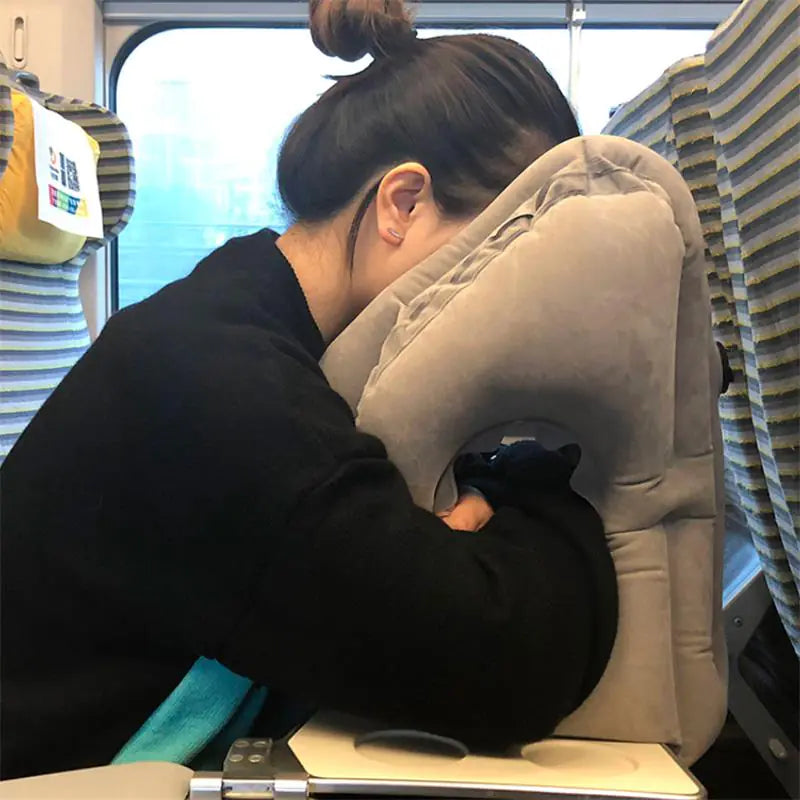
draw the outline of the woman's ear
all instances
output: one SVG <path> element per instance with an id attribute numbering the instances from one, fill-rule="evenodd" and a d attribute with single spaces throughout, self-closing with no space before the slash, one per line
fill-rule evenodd
<path id="1" fill-rule="evenodd" d="M 414 211 L 421 204 L 430 202 L 433 198 L 430 174 L 424 166 L 415 162 L 408 162 L 395 167 L 386 174 L 380 183 L 376 198 L 376 214 L 379 237 L 388 244 L 399 245 L 404 240 L 414 219 Z"/>

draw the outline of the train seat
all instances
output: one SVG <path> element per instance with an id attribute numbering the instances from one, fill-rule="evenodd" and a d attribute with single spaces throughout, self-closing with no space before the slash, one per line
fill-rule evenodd
<path id="1" fill-rule="evenodd" d="M 0 306 L 0 378 L 4 390 L 0 395 L 0 463 L 45 400 L 90 344 L 90 335 L 79 292 L 79 274 L 90 255 L 116 238 L 126 225 L 132 214 L 135 195 L 132 145 L 126 128 L 114 113 L 98 105 L 41 91 L 20 79 L 16 72 L 0 63 L 0 188 L 0 287 L 3 302 Z M 63 263 L 44 263 L 22 259 L 22 244 L 15 260 L 3 260 L 3 252 L 9 241 L 1 234 L 20 228 L 41 230 L 42 225 L 33 220 L 18 221 L 16 204 L 2 202 L 13 189 L 18 197 L 19 188 L 3 190 L 9 163 L 13 163 L 17 172 L 34 170 L 31 142 L 22 142 L 23 136 L 32 139 L 33 132 L 29 126 L 15 138 L 15 119 L 20 113 L 15 98 L 25 97 L 79 125 L 99 147 L 97 166 L 103 222 L 103 239 L 83 239 L 78 249 L 63 254 L 73 256 Z M 38 249 L 53 252 L 51 236 L 49 245 Z M 35 196 L 30 206 L 36 209 Z"/>
<path id="2" fill-rule="evenodd" d="M 664 155 L 681 173 L 692 191 L 700 216 L 708 253 L 714 336 L 727 348 L 735 378 L 732 388 L 721 398 L 720 413 L 725 447 L 727 508 L 723 606 L 730 664 L 729 708 L 790 797 L 800 794 L 800 764 L 795 725 L 781 724 L 780 700 L 767 704 L 747 683 L 739 661 L 770 605 L 776 610 L 796 654 L 800 654 L 798 494 L 798 426 L 800 410 L 796 400 L 800 362 L 800 302 L 797 295 L 798 245 L 800 210 L 800 106 L 797 102 L 799 45 L 797 31 L 800 5 L 794 0 L 744 0 L 710 38 L 704 55 L 682 59 L 614 114 L 605 131 L 640 142 Z"/>

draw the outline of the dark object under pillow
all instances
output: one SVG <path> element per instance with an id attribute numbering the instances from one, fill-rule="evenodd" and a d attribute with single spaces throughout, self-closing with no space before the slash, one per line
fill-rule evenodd
<path id="1" fill-rule="evenodd" d="M 526 440 L 502 447 L 493 453 L 463 455 L 455 464 L 455 474 L 459 486 L 474 488 L 481 492 L 495 509 L 505 506 L 524 507 L 525 494 L 531 492 L 562 493 L 570 491 L 570 479 L 580 460 L 580 447 L 575 444 L 568 444 L 556 450 L 548 450 L 534 440 Z"/>

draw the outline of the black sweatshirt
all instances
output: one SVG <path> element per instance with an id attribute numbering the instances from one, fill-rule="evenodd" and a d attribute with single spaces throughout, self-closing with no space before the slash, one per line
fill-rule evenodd
<path id="1" fill-rule="evenodd" d="M 616 579 L 599 520 L 590 506 L 570 492 L 523 492 L 517 508 L 503 507 L 480 534 L 457 533 L 412 503 L 406 485 L 378 440 L 356 431 L 350 409 L 328 385 L 318 365 L 324 345 L 291 267 L 274 244 L 275 235 L 266 231 L 230 242 L 199 264 L 191 275 L 115 316 L 28 426 L 0 470 L 2 501 L 0 623 L 0 774 L 5 778 L 107 763 L 176 686 L 200 654 L 218 660 L 232 670 L 301 701 L 457 736 L 474 745 L 491 747 L 541 737 L 587 696 L 605 668 L 616 628 Z"/>

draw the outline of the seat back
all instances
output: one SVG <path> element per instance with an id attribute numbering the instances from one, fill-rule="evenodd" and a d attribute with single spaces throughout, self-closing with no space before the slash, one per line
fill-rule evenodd
<path id="1" fill-rule="evenodd" d="M 800 4 L 795 0 L 749 0 L 710 37 L 705 57 L 708 109 L 715 137 L 721 212 L 721 236 L 731 281 L 742 348 L 743 390 L 750 407 L 751 431 L 737 437 L 729 459 L 739 499 L 757 543 L 768 587 L 797 654 L 800 655 L 800 462 L 800 292 L 800 53 Z M 761 465 L 758 491 L 750 482 L 753 463 Z"/>
<path id="2" fill-rule="evenodd" d="M 75 257 L 63 264 L 34 264 L 0 260 L 0 382 L 4 386 L 0 398 L 0 463 L 48 396 L 90 344 L 90 336 L 79 293 L 79 273 L 90 254 L 116 238 L 130 219 L 135 196 L 132 147 L 126 128 L 113 112 L 94 104 L 42 92 L 16 82 L 13 71 L 0 65 L 0 180 L 6 170 L 14 139 L 14 116 L 12 108 L 12 90 L 25 93 L 34 101 L 78 124 L 99 144 L 98 173 L 103 220 L 103 239 L 90 239 Z"/>
<path id="3" fill-rule="evenodd" d="M 713 741 L 725 716 L 726 671 L 720 611 L 722 546 L 721 457 L 716 408 L 720 380 L 718 356 L 711 337 L 703 242 L 695 206 L 682 179 L 664 160 L 640 145 L 612 137 L 584 137 L 557 146 L 532 165 L 455 239 L 386 289 L 330 347 L 322 364 L 332 384 L 349 401 L 361 428 L 380 437 L 405 477 L 418 504 L 433 510 L 444 507 L 457 497 L 451 466 L 460 452 L 496 447 L 507 437 L 534 437 L 549 447 L 576 441 L 584 452 L 572 485 L 601 512 L 618 573 L 620 598 L 619 634 L 605 676 L 583 706 L 563 722 L 556 733 L 579 737 L 670 743 L 689 764 Z"/>
<path id="4" fill-rule="evenodd" d="M 800 23 L 800 5 L 794 0 L 746 0 L 712 35 L 705 55 L 677 62 L 660 80 L 622 107 L 610 122 L 605 132 L 639 141 L 663 154 L 678 168 L 692 191 L 701 219 L 708 252 L 714 335 L 726 348 L 735 377 L 733 387 L 720 399 L 729 505 L 728 524 L 732 557 L 727 562 L 726 594 L 732 597 L 751 580 L 757 550 L 771 593 L 796 652 L 800 653 L 800 573 L 799 496 L 800 465 L 797 454 L 800 413 L 800 301 L 796 289 L 800 275 L 800 119 L 797 27 Z"/>

